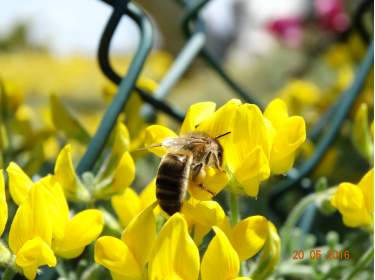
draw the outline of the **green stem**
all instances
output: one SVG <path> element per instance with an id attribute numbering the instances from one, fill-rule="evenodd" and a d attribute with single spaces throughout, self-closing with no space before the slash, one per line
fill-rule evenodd
<path id="1" fill-rule="evenodd" d="M 374 254 L 374 248 L 372 245 L 366 252 L 359 260 L 354 266 L 352 271 L 346 279 L 346 280 L 350 280 L 359 272 L 366 266 L 370 263 L 373 258 Z"/>
<path id="2" fill-rule="evenodd" d="M 239 209 L 238 196 L 235 192 L 231 191 L 229 193 L 229 199 L 230 217 L 231 222 L 232 226 L 236 224 L 239 221 L 240 217 Z"/>
<path id="3" fill-rule="evenodd" d="M 239 203 L 239 199 L 238 194 L 233 191 L 229 191 L 229 199 L 230 217 L 231 225 L 233 226 L 237 224 L 240 219 Z M 244 262 L 241 262 L 240 267 L 240 275 L 242 276 L 245 272 L 246 271 Z"/>
<path id="4" fill-rule="evenodd" d="M 7 267 L 2 276 L 2 280 L 12 280 L 13 278 L 16 274 L 17 273 L 13 268 L 9 267 Z"/>

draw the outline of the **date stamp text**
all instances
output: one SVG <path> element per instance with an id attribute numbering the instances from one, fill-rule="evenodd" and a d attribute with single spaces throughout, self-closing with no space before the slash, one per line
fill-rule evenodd
<path id="1" fill-rule="evenodd" d="M 305 250 L 293 250 L 292 257 L 293 260 L 303 260 L 307 259 L 314 260 L 319 260 L 323 259 L 328 260 L 350 260 L 351 256 L 350 252 L 348 249 L 338 250 L 332 249 L 324 250 L 316 248 L 317 249 Z"/>

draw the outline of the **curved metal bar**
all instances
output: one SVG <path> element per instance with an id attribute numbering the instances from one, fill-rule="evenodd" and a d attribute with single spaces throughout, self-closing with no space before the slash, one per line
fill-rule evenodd
<path id="1" fill-rule="evenodd" d="M 123 1 L 117 1 L 114 5 L 114 10 L 103 33 L 102 41 L 109 43 L 114 31 L 119 23 L 121 16 L 125 14 L 132 18 L 139 28 L 141 36 L 137 51 L 131 63 L 126 76 L 120 82 L 117 93 L 104 115 L 100 124 L 85 153 L 78 165 L 77 172 L 80 176 L 84 172 L 92 170 L 97 159 L 101 153 L 110 134 L 116 122 L 118 116 L 127 102 L 152 46 L 152 39 L 153 37 L 151 24 L 149 20 L 143 12 L 133 4 L 130 3 L 125 7 Z"/>
<path id="2" fill-rule="evenodd" d="M 364 84 L 373 66 L 374 54 L 373 41 L 369 46 L 366 55 L 358 69 L 357 74 L 353 83 L 343 94 L 339 104 L 339 108 L 336 113 L 332 118 L 331 124 L 328 130 L 321 138 L 313 155 L 297 169 L 297 174 L 281 181 L 280 183 L 273 187 L 273 191 L 271 191 L 271 205 L 273 200 L 279 198 L 277 197 L 291 187 L 297 185 L 302 179 L 313 171 L 336 138 L 342 125 L 355 101 L 360 94 Z"/>
<path id="3" fill-rule="evenodd" d="M 123 9 L 123 5 L 122 7 L 118 9 L 120 15 L 114 15 L 113 20 L 111 16 L 110 21 L 114 21 L 110 24 L 108 23 L 107 27 L 104 32 L 101 38 L 99 47 L 98 56 L 99 65 L 103 73 L 113 82 L 117 84 L 121 82 L 122 78 L 113 68 L 110 63 L 109 50 L 111 40 L 123 13 L 121 13 L 121 8 Z M 179 122 L 183 122 L 184 114 L 175 109 L 168 104 L 155 97 L 150 93 L 142 89 L 135 85 L 135 89 L 144 102 L 148 103 L 153 106 L 158 110 L 159 110 L 170 116 Z M 132 15 L 128 15 L 134 20 L 137 18 L 132 18 Z M 112 5 L 112 3 L 105 2 Z"/>
<path id="4" fill-rule="evenodd" d="M 200 53 L 201 56 L 206 62 L 224 81 L 236 94 L 246 102 L 256 104 L 262 109 L 264 109 L 260 101 L 251 96 L 245 91 L 231 78 L 208 50 L 204 46 Z M 189 38 L 197 31 L 191 31 L 190 24 L 194 21 L 198 21 L 198 24 L 202 24 L 199 19 L 198 14 L 203 7 L 210 1 L 208 0 L 202 0 L 195 3 L 190 7 L 188 7 L 188 10 L 184 16 L 182 22 L 182 29 L 186 37 Z"/>

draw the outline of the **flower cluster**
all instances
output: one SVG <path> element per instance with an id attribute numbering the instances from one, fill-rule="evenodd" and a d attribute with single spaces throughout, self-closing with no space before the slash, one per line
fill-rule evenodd
<path id="1" fill-rule="evenodd" d="M 24 275 L 29 279 L 34 279 L 36 275 L 38 267 L 43 265 L 47 265 L 51 267 L 56 265 L 56 256 L 68 259 L 77 257 L 83 252 L 84 248 L 99 236 L 102 230 L 104 222 L 101 212 L 95 209 L 89 209 L 80 212 L 71 217 L 69 212 L 69 208 L 60 183 L 56 176 L 49 175 L 36 182 L 32 182 L 30 178 L 14 163 L 11 163 L 7 169 L 9 180 L 9 188 L 13 201 L 19 206 L 11 224 L 8 239 L 9 248 L 14 256 L 16 265 L 21 268 Z M 4 180 L 0 171 L 0 189 L 1 233 L 3 230 L 8 217 L 7 210 L 7 202 L 5 198 Z M 2 251 L 8 251 L 7 247 L 3 246 Z M 9 253 L 9 261 L 14 257 Z"/>
<path id="2" fill-rule="evenodd" d="M 268 105 L 263 114 L 256 105 L 248 104 L 242 104 L 238 99 L 229 101 L 215 112 L 216 104 L 212 102 L 203 102 L 192 105 L 189 109 L 180 130 L 180 136 L 195 131 L 204 132 L 213 138 L 219 135 L 229 132 L 228 136 L 221 138 L 220 142 L 224 150 L 224 165 L 227 172 L 223 173 L 213 170 L 206 170 L 207 175 L 204 183 L 210 192 L 201 189 L 193 185 L 189 185 L 191 194 L 198 199 L 211 199 L 212 193 L 217 194 L 231 179 L 231 185 L 238 186 L 251 196 L 257 197 L 260 183 L 269 178 L 271 173 L 282 174 L 288 171 L 293 165 L 297 150 L 305 140 L 306 136 L 304 119 L 298 116 L 289 116 L 284 102 L 278 98 Z M 167 128 L 159 125 L 152 125 L 146 129 L 146 145 L 161 143 L 168 137 L 178 137 L 175 133 Z M 160 156 L 165 153 L 165 148 L 151 148 L 151 151 Z"/>
<path id="3" fill-rule="evenodd" d="M 155 203 L 149 206 L 132 219 L 124 230 L 120 239 L 110 236 L 103 236 L 98 239 L 95 246 L 95 261 L 109 269 L 114 279 L 175 279 L 198 279 L 200 274 L 202 279 L 239 279 L 240 261 L 246 260 L 252 257 L 264 247 L 267 261 L 263 261 L 262 273 L 270 273 L 274 269 L 280 255 L 280 241 L 275 228 L 272 223 L 262 216 L 250 216 L 231 227 L 223 210 L 217 202 L 211 201 L 196 201 L 192 199 L 185 204 L 181 214 L 177 213 L 170 217 L 157 235 L 156 220 L 154 212 Z M 202 238 L 208 234 L 212 228 L 216 236 L 210 241 L 202 259 L 199 253 L 198 246 L 202 243 Z"/>

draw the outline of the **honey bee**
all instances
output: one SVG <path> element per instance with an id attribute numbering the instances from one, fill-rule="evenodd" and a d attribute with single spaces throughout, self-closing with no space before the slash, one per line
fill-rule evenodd
<path id="1" fill-rule="evenodd" d="M 223 162 L 223 148 L 217 139 L 231 133 L 228 132 L 213 138 L 202 132 L 193 132 L 183 136 L 175 138 L 168 138 L 161 143 L 149 147 L 156 147 L 161 146 L 167 148 L 167 153 L 162 159 L 159 166 L 156 179 L 156 197 L 161 208 L 170 215 L 172 215 L 180 210 L 187 191 L 188 186 L 191 181 L 197 184 L 198 186 L 214 195 L 212 192 L 205 188 L 203 184 L 203 180 L 205 176 L 205 167 L 213 167 L 221 171 Z"/>

